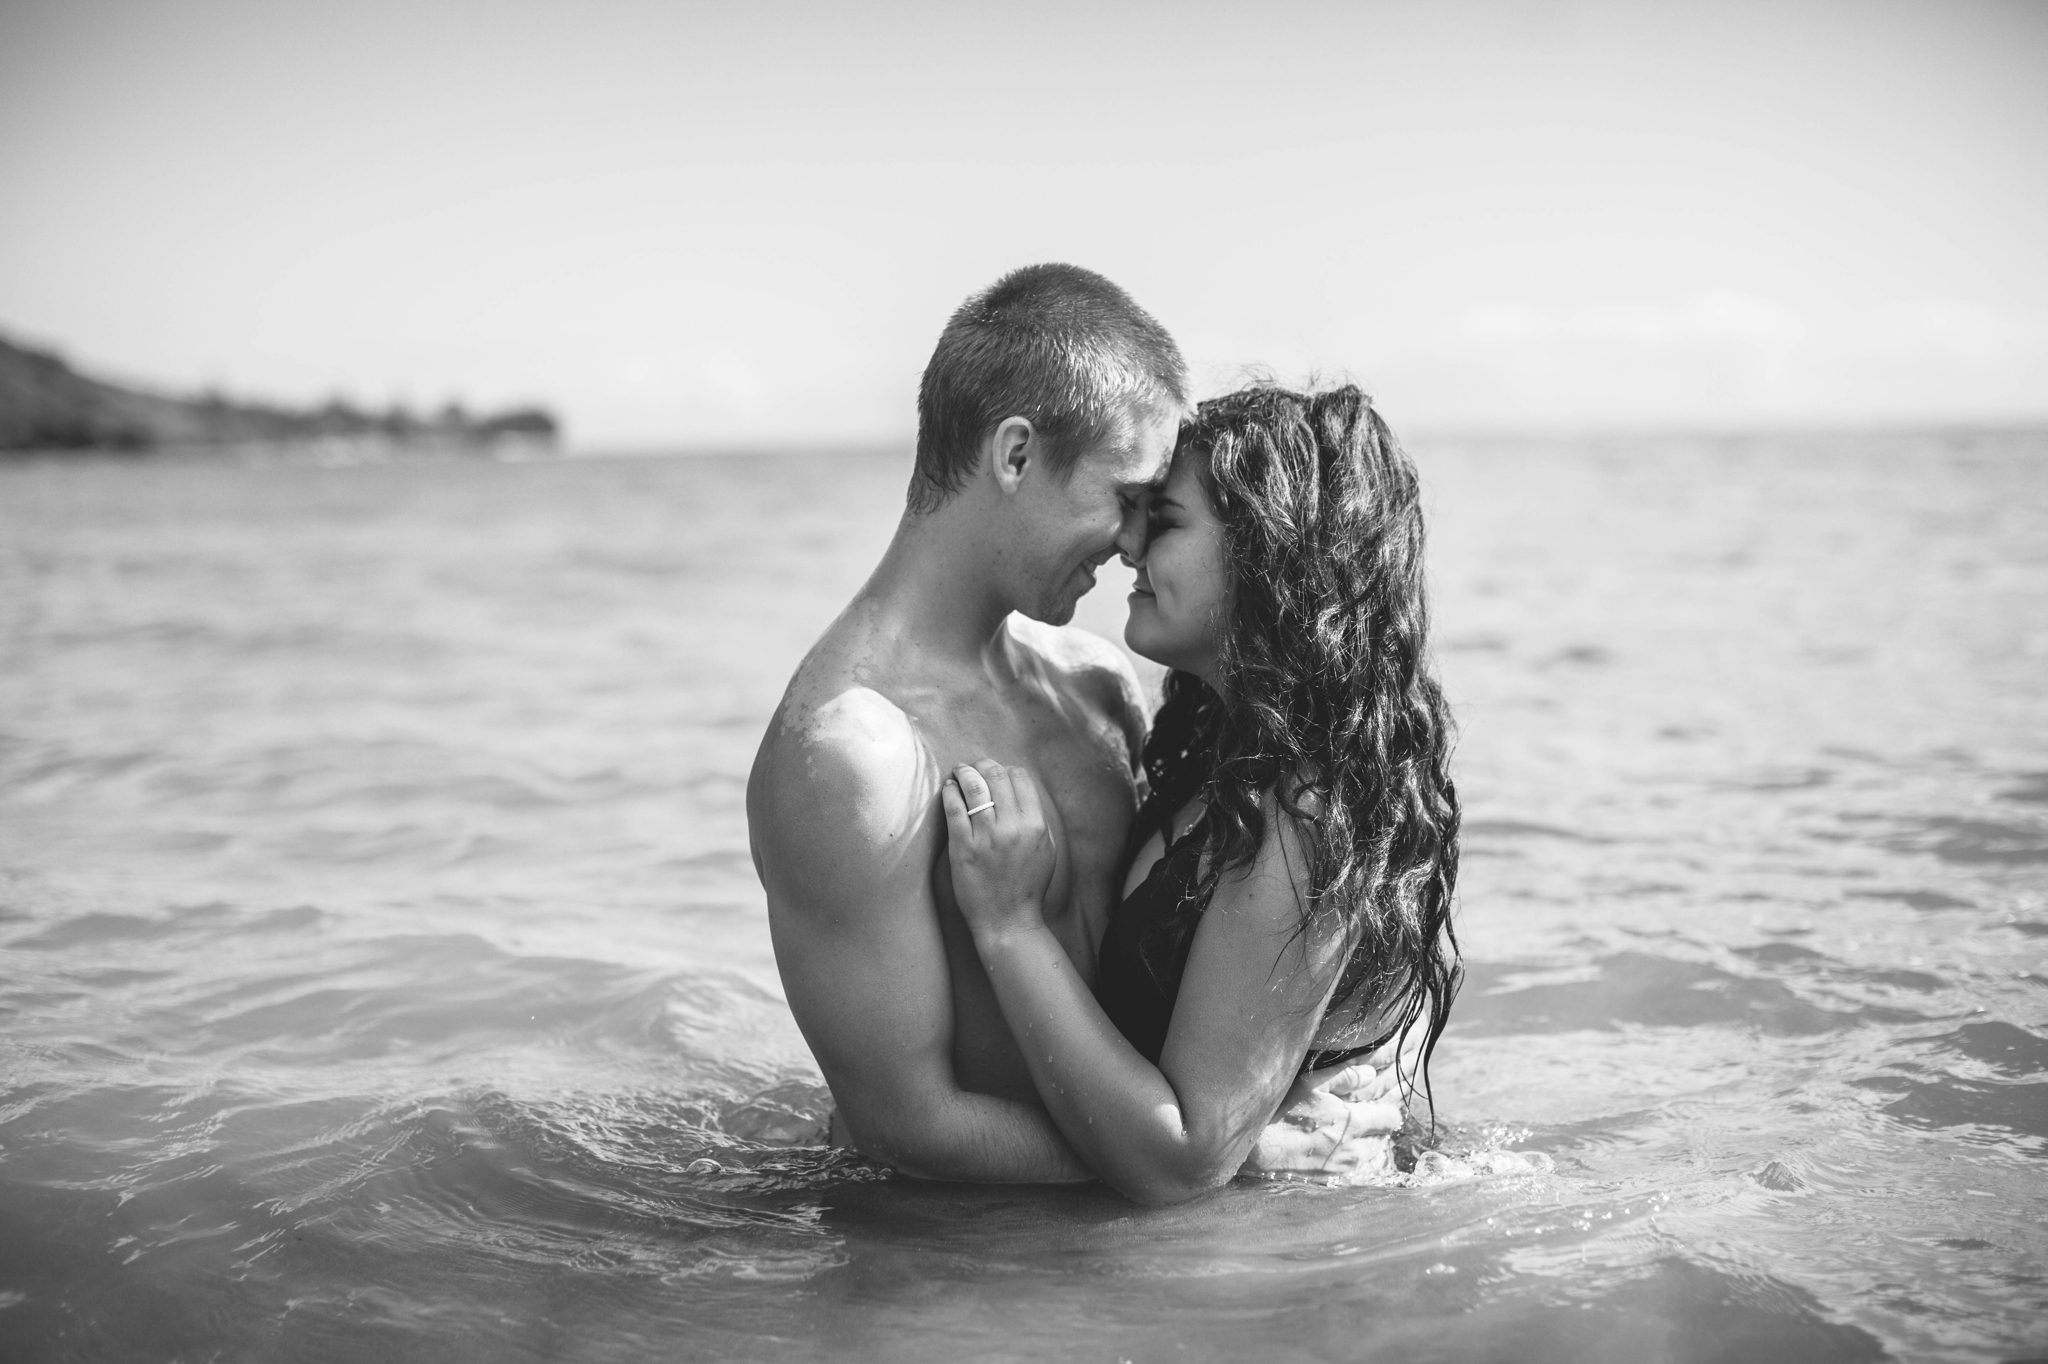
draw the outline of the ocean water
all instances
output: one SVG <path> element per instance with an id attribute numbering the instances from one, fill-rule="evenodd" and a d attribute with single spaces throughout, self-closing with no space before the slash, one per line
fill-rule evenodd
<path id="1" fill-rule="evenodd" d="M 794 662 L 858 582 L 890 533 L 907 464 L 902 453 L 533 462 L 77 461 L 0 466 L 0 1356 L 10 1360 L 1724 1360 L 2016 1359 L 2048 1352 L 2048 436 L 1417 442 L 1431 507 L 1439 657 L 1460 721 L 1467 838 L 1459 923 L 1471 971 L 1434 1071 L 1444 1150 L 1545 1156 L 1475 1177 L 1343 1190 L 1243 1183 L 1181 1208 L 1146 1212 L 1105 1191 L 921 1186 L 817 1145 L 827 1095 L 782 1002 L 746 845 L 741 790 L 760 730 Z M 1114 636 L 1124 591 L 1109 573 L 1082 620 Z"/>

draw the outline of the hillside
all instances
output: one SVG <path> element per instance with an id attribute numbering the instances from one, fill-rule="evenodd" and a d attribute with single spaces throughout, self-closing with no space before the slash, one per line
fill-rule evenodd
<path id="1" fill-rule="evenodd" d="M 552 445 L 560 431 L 553 416 L 541 408 L 522 408 L 473 417 L 454 404 L 431 416 L 417 416 L 400 407 L 376 413 L 337 399 L 315 409 L 232 401 L 216 394 L 179 399 L 110 384 L 76 372 L 57 354 L 18 345 L 0 336 L 0 451 L 87 449 L 136 451 L 208 445 L 285 444 L 339 440 L 381 441 L 397 445 L 488 445 L 506 439 Z"/>

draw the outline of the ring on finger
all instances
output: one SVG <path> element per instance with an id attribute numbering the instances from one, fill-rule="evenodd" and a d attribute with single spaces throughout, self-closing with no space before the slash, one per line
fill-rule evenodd
<path id="1" fill-rule="evenodd" d="M 994 800 L 990 799 L 979 805 L 973 807 L 965 812 L 967 817 L 971 817 L 976 814 L 994 808 L 995 804 Z"/>

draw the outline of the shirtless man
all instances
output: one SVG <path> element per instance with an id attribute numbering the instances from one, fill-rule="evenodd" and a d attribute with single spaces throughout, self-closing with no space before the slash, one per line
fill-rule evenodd
<path id="1" fill-rule="evenodd" d="M 797 669 L 760 748 L 746 794 L 751 841 L 788 1003 L 835 1096 L 834 1136 L 907 1174 L 927 1179 L 1054 1183 L 1091 1178 L 1047 1116 L 995 997 L 951 893 L 939 786 L 955 765 L 984 758 L 1031 767 L 1049 796 L 1059 864 L 1044 908 L 1055 937 L 1084 978 L 1091 979 L 1139 792 L 1144 700 L 1128 659 L 1105 640 L 1064 626 L 1108 557 L 1141 550 L 1145 496 L 1164 479 L 1186 400 L 1185 366 L 1169 334 L 1110 281 L 1068 265 L 1020 269 L 962 306 L 947 325 L 921 383 L 916 462 L 905 513 L 878 568 Z M 1253 1159 L 1270 1171 L 1343 1169 L 1347 1106 L 1318 1094 L 1263 1139 Z"/>

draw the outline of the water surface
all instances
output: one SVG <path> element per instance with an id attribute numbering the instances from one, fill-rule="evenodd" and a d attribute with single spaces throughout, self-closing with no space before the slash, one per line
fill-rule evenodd
<path id="1" fill-rule="evenodd" d="M 0 466 L 0 1353 L 11 1359 L 1015 1359 L 1992 1360 L 2048 1349 L 2048 438 L 1977 437 L 1418 443 L 1430 497 L 1440 659 L 1463 729 L 1457 770 L 1469 817 L 1459 925 L 1472 967 L 1435 1071 L 1447 1149 L 1541 1153 L 1551 1168 L 1403 1188 L 1239 1186 L 1183 1208 L 1143 1212 L 1107 1192 L 919 1186 L 815 1145 L 826 1093 L 780 998 L 740 802 L 757 736 L 793 664 L 880 552 L 908 469 L 901 455 L 327 465 L 224 458 Z M 1108 573 L 1082 619 L 1114 635 L 1123 591 Z"/>

